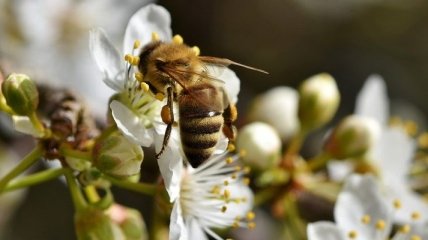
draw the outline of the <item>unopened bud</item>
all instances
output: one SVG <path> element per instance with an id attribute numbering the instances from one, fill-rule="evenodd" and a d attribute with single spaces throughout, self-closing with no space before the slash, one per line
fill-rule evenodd
<path id="1" fill-rule="evenodd" d="M 115 223 L 121 228 L 122 232 L 125 236 L 125 239 L 134 240 L 144 240 L 148 239 L 147 231 L 145 223 L 139 211 L 129 208 L 124 207 L 118 204 L 113 204 L 107 211 L 107 213 L 113 221 Z"/>
<path id="2" fill-rule="evenodd" d="M 338 159 L 354 158 L 363 156 L 374 145 L 380 134 L 380 124 L 371 118 L 355 115 L 351 115 L 342 120 L 336 128 L 330 134 L 324 146 L 324 150 L 332 157 Z"/>
<path id="3" fill-rule="evenodd" d="M 240 131 L 237 138 L 237 147 L 239 151 L 244 151 L 247 153 L 243 155 L 242 160 L 247 164 L 257 169 L 264 170 L 272 167 L 277 165 L 280 159 L 281 149 L 281 141 L 279 136 L 275 129 L 269 125 L 265 123 L 259 122 L 254 122 L 243 127 Z"/>
<path id="4" fill-rule="evenodd" d="M 251 109 L 250 110 L 249 119 L 252 121 L 261 121 L 267 123 L 276 129 L 283 140 L 285 141 L 289 139 L 299 130 L 299 122 L 297 112 L 299 97 L 297 92 L 295 89 L 287 87 L 276 87 L 257 97 L 254 101 Z"/>
<path id="5" fill-rule="evenodd" d="M 109 240 L 126 239 L 122 231 L 118 225 L 114 223 L 112 219 L 100 209 L 92 207 L 76 212 L 75 216 L 75 220 L 76 234 L 78 239 L 83 240 L 95 240 L 102 239 Z"/>
<path id="6" fill-rule="evenodd" d="M 39 96 L 37 88 L 35 84 L 27 75 L 21 74 L 12 74 L 2 83 L 2 91 L 8 106 L 17 114 L 22 116 L 26 116 L 36 111 L 39 101 Z"/>
<path id="7" fill-rule="evenodd" d="M 311 77 L 302 83 L 299 90 L 300 94 L 298 114 L 302 129 L 308 131 L 321 127 L 332 119 L 338 108 L 340 100 L 340 95 L 335 81 L 333 77 L 325 72 Z"/>
<path id="8" fill-rule="evenodd" d="M 115 131 L 104 137 L 98 140 L 95 146 L 94 151 L 94 165 L 101 171 L 107 174 L 118 177 L 128 177 L 140 173 L 140 167 L 144 157 L 143 149 L 138 145 L 132 142 L 125 137 L 117 131 Z"/>

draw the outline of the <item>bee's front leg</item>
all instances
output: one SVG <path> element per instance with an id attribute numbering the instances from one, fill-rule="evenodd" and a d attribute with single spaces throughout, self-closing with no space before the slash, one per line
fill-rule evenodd
<path id="1" fill-rule="evenodd" d="M 167 124 L 167 128 L 166 128 L 164 137 L 162 147 L 159 153 L 156 154 L 156 158 L 158 159 L 165 149 L 168 143 L 171 133 L 172 130 L 172 126 L 174 122 L 173 103 L 173 99 L 174 95 L 173 94 L 173 89 L 170 85 L 167 89 L 167 104 L 162 107 L 161 114 L 162 121 L 166 124 Z"/>

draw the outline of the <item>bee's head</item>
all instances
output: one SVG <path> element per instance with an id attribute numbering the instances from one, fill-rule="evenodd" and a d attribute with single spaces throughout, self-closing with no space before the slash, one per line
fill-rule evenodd
<path id="1" fill-rule="evenodd" d="M 140 61 L 138 67 L 140 72 L 146 75 L 149 62 L 149 59 L 152 53 L 155 49 L 161 45 L 161 42 L 159 41 L 155 41 L 146 45 L 142 50 L 140 56 L 139 54 Z"/>

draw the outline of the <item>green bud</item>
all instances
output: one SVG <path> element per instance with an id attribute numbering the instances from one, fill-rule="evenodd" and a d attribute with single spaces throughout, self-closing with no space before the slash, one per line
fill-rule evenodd
<path id="1" fill-rule="evenodd" d="M 135 210 L 136 209 L 127 208 L 117 204 L 113 204 L 109 209 L 107 213 L 110 217 L 120 228 L 125 236 L 127 240 L 147 240 L 148 238 L 146 226 L 144 221 L 139 211 Z"/>
<path id="2" fill-rule="evenodd" d="M 243 162 L 248 165 L 255 169 L 261 170 L 265 170 L 276 166 L 279 162 L 281 154 L 281 140 L 276 130 L 268 124 L 260 122 L 254 122 L 243 127 L 240 131 L 238 135 L 236 145 L 239 151 L 244 151 L 245 153 L 242 157 Z"/>
<path id="3" fill-rule="evenodd" d="M 325 152 L 334 158 L 339 159 L 356 158 L 361 157 L 372 148 L 380 133 L 380 125 L 374 120 L 363 116 L 351 115 L 342 120 L 336 128 L 332 131 L 324 145 Z"/>
<path id="4" fill-rule="evenodd" d="M 124 137 L 120 132 L 114 131 L 108 135 L 98 140 L 95 146 L 94 151 L 94 164 L 101 172 L 117 177 L 127 177 L 138 174 L 140 171 L 140 167 L 144 157 L 143 149 L 138 145 Z"/>
<path id="5" fill-rule="evenodd" d="M 325 72 L 311 77 L 302 83 L 299 90 L 300 95 L 299 102 L 298 114 L 302 129 L 305 131 L 309 131 L 321 127 L 332 119 L 336 112 L 340 101 L 340 95 L 335 81 L 333 77 Z"/>
<path id="6" fill-rule="evenodd" d="M 106 240 L 110 240 L 125 239 L 124 235 L 119 226 L 113 222 L 111 218 L 101 210 L 93 207 L 88 208 L 75 213 L 75 223 L 77 238 L 80 240 L 97 240 L 101 239 Z"/>
<path id="7" fill-rule="evenodd" d="M 37 88 L 35 84 L 26 74 L 13 74 L 9 75 L 7 79 L 3 82 L 2 87 L 2 91 L 8 106 L 18 115 L 27 116 L 36 111 L 39 101 L 39 96 Z"/>

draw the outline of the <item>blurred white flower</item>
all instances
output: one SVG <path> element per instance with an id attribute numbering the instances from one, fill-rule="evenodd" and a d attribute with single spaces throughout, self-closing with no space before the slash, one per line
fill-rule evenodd
<path id="1" fill-rule="evenodd" d="M 420 222 L 416 220 L 411 223 L 402 226 L 392 238 L 389 238 L 392 231 L 393 220 L 395 212 L 394 205 L 397 207 L 397 202 L 391 202 L 385 201 L 374 177 L 367 175 L 351 175 L 347 180 L 344 187 L 337 200 L 334 211 L 335 223 L 323 221 L 309 224 L 307 230 L 309 240 L 345 240 L 349 239 L 362 240 L 381 240 L 390 239 L 394 240 L 407 239 L 428 239 L 428 231 Z"/>
<path id="2" fill-rule="evenodd" d="M 249 118 L 252 121 L 260 121 L 268 123 L 276 129 L 281 136 L 282 140 L 286 141 L 292 137 L 299 129 L 299 121 L 297 115 L 298 101 L 299 97 L 298 93 L 295 89 L 288 87 L 283 86 L 279 87 L 276 87 L 264 93 L 256 98 L 253 102 L 252 108 L 250 109 Z"/>
<path id="3" fill-rule="evenodd" d="M 223 239 L 210 229 L 214 228 L 239 227 L 254 227 L 253 219 L 255 215 L 251 210 L 253 206 L 253 194 L 251 190 L 248 186 L 248 180 L 243 177 L 247 170 L 236 163 L 239 157 L 238 155 L 232 156 L 227 153 L 223 153 L 214 155 L 204 163 L 196 169 L 189 166 L 183 171 L 180 181 L 180 191 L 172 209 L 170 224 L 170 240 L 208 240 L 207 234 L 216 239 Z"/>
<path id="4" fill-rule="evenodd" d="M 245 153 L 242 157 L 243 162 L 257 169 L 261 170 L 265 170 L 273 167 L 277 165 L 280 159 L 281 153 L 282 143 L 280 138 L 278 134 L 275 129 L 268 124 L 261 122 L 254 122 L 245 126 L 239 131 L 238 136 L 236 142 L 237 149 L 240 151 L 244 151 Z"/>
<path id="5" fill-rule="evenodd" d="M 54 86 L 63 86 L 74 90 L 85 97 L 93 111 L 98 114 L 105 114 L 107 101 L 112 91 L 95 79 L 99 78 L 99 72 L 92 65 L 87 45 L 88 33 L 91 28 L 98 26 L 105 28 L 109 34 L 113 36 L 115 42 L 120 41 L 119 36 L 122 36 L 128 17 L 140 7 L 147 4 L 151 0 L 127 0 L 123 1 L 113 0 L 98 0 L 84 1 L 62 0 L 23 0 L 21 1 L 0 1 L 1 10 L 0 19 L 0 51 L 7 60 L 12 62 L 15 67 L 14 71 L 22 70 L 28 73 L 35 79 L 46 82 Z"/>
<path id="6" fill-rule="evenodd" d="M 388 199 L 399 199 L 406 203 L 394 216 L 396 221 L 403 223 L 411 221 L 411 213 L 413 208 L 417 208 L 422 212 L 428 212 L 428 203 L 420 196 L 411 189 L 408 176 L 410 171 L 412 160 L 416 150 L 416 144 L 414 140 L 408 136 L 402 128 L 388 126 L 387 124 L 389 117 L 389 103 L 387 95 L 385 83 L 381 77 L 377 75 L 373 75 L 369 77 L 357 98 L 356 109 L 356 114 L 362 116 L 374 119 L 381 125 L 381 131 L 380 136 L 369 153 L 368 159 L 370 164 L 374 167 L 383 184 L 388 190 Z M 344 172 L 350 172 L 349 167 L 353 168 L 352 164 L 335 162 L 334 161 L 329 164 L 329 170 L 340 171 L 343 173 L 333 172 L 330 173 L 331 176 L 345 176 Z M 428 221 L 428 215 L 424 215 L 422 220 Z M 332 166 L 342 163 L 342 167 Z"/>

